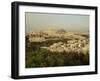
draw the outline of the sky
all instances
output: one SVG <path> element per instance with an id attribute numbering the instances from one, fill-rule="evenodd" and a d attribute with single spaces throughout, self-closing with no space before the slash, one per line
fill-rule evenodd
<path id="1" fill-rule="evenodd" d="M 66 31 L 73 32 L 88 32 L 89 30 L 89 15 L 85 15 L 71 14 L 57 14 L 43 13 L 26 12 L 25 15 L 25 32 L 28 33 L 33 32 L 31 31 L 36 31 L 45 30 L 49 28 L 52 29 L 65 29 Z"/>

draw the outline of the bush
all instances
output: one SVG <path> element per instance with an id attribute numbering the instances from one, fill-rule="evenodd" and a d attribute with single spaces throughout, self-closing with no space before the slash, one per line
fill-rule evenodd
<path id="1" fill-rule="evenodd" d="M 84 65 L 88 65 L 89 63 L 89 54 L 87 53 L 86 55 L 82 54 L 83 53 L 78 54 L 74 52 L 67 53 L 65 52 L 60 53 L 58 52 L 51 52 L 45 49 L 40 48 L 41 46 L 45 46 L 52 45 L 50 44 L 60 40 L 50 41 L 51 40 L 44 42 L 30 43 L 30 47 L 27 47 L 26 45 L 26 50 L 25 65 L 26 63 L 25 67 L 28 68 L 43 67 L 50 67 L 65 66 L 69 66 Z M 64 39 L 63 41 L 65 41 Z"/>

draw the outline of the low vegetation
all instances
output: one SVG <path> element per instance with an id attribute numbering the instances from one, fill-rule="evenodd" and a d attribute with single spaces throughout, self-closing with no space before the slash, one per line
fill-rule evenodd
<path id="1" fill-rule="evenodd" d="M 44 35 L 39 36 L 39 33 L 38 35 L 40 38 L 42 36 L 42 40 L 43 38 L 44 37 L 45 40 L 39 42 L 39 40 L 37 41 L 31 40 L 31 41 L 29 40 L 31 36 L 31 39 L 34 39 L 36 36 L 35 37 L 31 35 L 32 36 L 27 35 L 26 38 L 26 59 L 25 57 L 26 66 L 24 67 L 28 68 L 43 67 L 50 67 L 65 66 L 70 66 L 85 65 L 89 65 L 89 48 L 86 47 L 89 46 L 89 36 L 87 35 L 80 35 L 80 38 L 78 34 L 76 37 L 71 35 L 70 36 L 66 36 L 62 37 L 64 36 L 61 34 L 60 35 L 62 35 L 60 38 L 58 34 L 58 36 L 54 37 L 53 35 L 51 36 L 46 33 L 45 36 Z M 69 48 L 69 51 L 63 50 L 65 47 L 65 49 Z M 81 48 L 85 48 L 85 52 L 79 49 L 83 49 Z M 62 48 L 62 51 L 57 51 L 56 49 L 61 50 Z M 52 51 L 51 52 L 51 47 L 54 50 Z M 65 35 L 65 30 L 63 34 Z M 80 50 L 80 51 L 77 52 L 77 50 Z M 76 49 L 73 51 L 71 50 Z M 57 48 L 61 47 L 60 48 L 60 49 Z M 71 36 L 73 37 L 70 37 Z M 74 41 L 76 42 L 73 42 Z"/>

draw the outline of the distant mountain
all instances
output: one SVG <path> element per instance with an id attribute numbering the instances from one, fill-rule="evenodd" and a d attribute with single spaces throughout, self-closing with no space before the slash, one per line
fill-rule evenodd
<path id="1" fill-rule="evenodd" d="M 64 33 L 67 32 L 63 29 L 59 29 L 58 28 L 57 33 Z"/>
<path id="2" fill-rule="evenodd" d="M 59 33 L 63 33 L 67 32 L 63 29 L 52 29 L 48 28 L 50 29 L 44 30 L 42 32 L 50 34 L 57 33 L 55 34 Z"/>

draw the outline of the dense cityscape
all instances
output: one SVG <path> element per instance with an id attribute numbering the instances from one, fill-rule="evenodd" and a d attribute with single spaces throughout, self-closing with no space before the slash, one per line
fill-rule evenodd
<path id="1" fill-rule="evenodd" d="M 47 67 L 51 66 L 49 67 L 56 66 L 64 66 L 81 65 L 85 65 L 89 64 L 89 33 L 87 32 L 68 32 L 63 29 L 47 29 L 49 30 L 45 30 L 36 32 L 32 32 L 26 35 L 26 66 L 27 68 L 36 67 Z M 33 56 L 36 59 L 35 53 L 37 53 L 38 57 L 37 60 L 32 59 Z M 39 63 L 38 64 L 38 59 L 41 62 Z M 42 53 L 43 51 L 43 54 L 41 54 L 39 53 Z M 39 57 L 39 54 L 41 55 Z M 31 61 L 29 60 L 30 58 L 31 60 Z M 54 62 L 49 62 L 52 61 Z M 42 55 L 44 56 L 41 56 Z M 44 57 L 45 56 L 47 57 Z"/>

